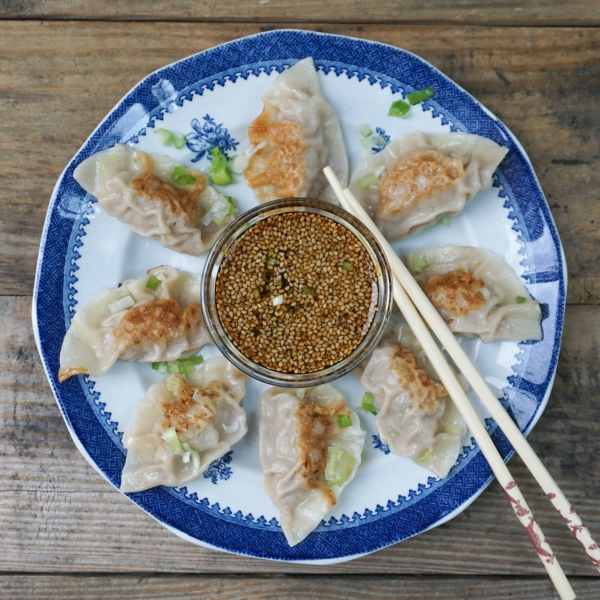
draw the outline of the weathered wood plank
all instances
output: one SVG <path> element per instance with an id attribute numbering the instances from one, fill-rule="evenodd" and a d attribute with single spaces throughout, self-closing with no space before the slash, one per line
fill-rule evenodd
<path id="1" fill-rule="evenodd" d="M 240 557 L 194 547 L 168 532 L 106 483 L 75 449 L 47 384 L 34 345 L 29 319 L 30 298 L 4 297 L 0 299 L 0 429 L 0 529 L 1 535 L 0 572 L 68 572 L 267 573 L 435 574 L 532 575 L 544 577 L 544 571 L 497 484 L 493 483 L 471 507 L 452 522 L 398 545 L 350 563 L 327 567 L 289 565 Z M 531 442 L 592 531 L 600 532 L 597 492 L 600 487 L 600 440 L 598 436 L 600 377 L 598 342 L 600 330 L 600 307 L 570 307 L 567 312 L 563 350 L 553 394 L 543 417 L 531 435 Z M 510 466 L 565 570 L 571 574 L 592 575 L 596 572 L 519 460 L 513 457 Z"/>
<path id="2" fill-rule="evenodd" d="M 70 596 L 81 600 L 94 600 L 100 597 L 137 599 L 158 598 L 162 600 L 186 600 L 200 595 L 213 600 L 286 600 L 290 599 L 353 600 L 373 598 L 404 600 L 423 598 L 430 600 L 463 600 L 467 598 L 494 600 L 505 600 L 509 598 L 526 598 L 530 600 L 546 600 L 557 597 L 549 578 L 435 577 L 393 577 L 381 575 L 376 578 L 344 575 L 335 577 L 313 576 L 306 577 L 280 576 L 269 577 L 217 576 L 107 576 L 103 577 L 77 576 L 5 575 L 0 577 L 0 600 L 13 600 L 19 598 L 43 598 L 47 600 L 62 600 Z M 571 578 L 571 584 L 580 600 L 596 600 L 600 595 L 600 580 L 591 578 Z"/>
<path id="3" fill-rule="evenodd" d="M 273 0 L 182 0 L 176 3 L 157 0 L 137 0 L 133 2 L 114 0 L 108 3 L 97 0 L 47 0 L 43 3 L 32 0 L 4 0 L 0 5 L 0 18 L 87 19 L 110 20 L 205 21 L 218 21 L 251 22 L 256 21 L 286 23 L 303 21 L 309 23 L 437 23 L 503 25 L 595 25 L 600 23 L 600 8 L 594 0 L 543 1 L 507 0 L 501 4 L 474 0 L 457 3 L 450 0 L 434 0 L 424 3 L 417 0 L 383 0 L 375 3 L 368 0 L 331 0 L 325 4 L 317 0 Z"/>
<path id="4" fill-rule="evenodd" d="M 0 194 L 0 294 L 31 294 L 38 246 L 47 203 L 55 182 L 67 162 L 110 108 L 144 75 L 181 57 L 262 29 L 254 24 L 17 22 L 0 22 L 0 109 L 4 116 L 0 144 L 0 171 L 4 176 Z M 597 110 L 600 75 L 600 29 L 502 28 L 411 26 L 323 26 L 316 29 L 372 39 L 406 48 L 426 58 L 467 89 L 504 120 L 526 146 L 546 192 L 564 244 L 571 278 L 570 297 L 574 302 L 596 303 L 600 302 L 598 246 L 600 241 L 600 114 Z"/>

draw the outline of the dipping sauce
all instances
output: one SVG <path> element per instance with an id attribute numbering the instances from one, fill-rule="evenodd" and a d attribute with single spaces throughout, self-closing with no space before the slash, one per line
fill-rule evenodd
<path id="1" fill-rule="evenodd" d="M 363 244 L 346 227 L 322 215 L 300 212 L 290 212 L 266 217 L 247 229 L 227 252 L 218 271 L 215 296 L 218 316 L 228 337 L 242 353 L 252 361 L 272 370 L 289 373 L 306 373 L 318 371 L 337 363 L 350 354 L 358 345 L 368 331 L 377 308 L 378 289 L 376 268 Z"/>

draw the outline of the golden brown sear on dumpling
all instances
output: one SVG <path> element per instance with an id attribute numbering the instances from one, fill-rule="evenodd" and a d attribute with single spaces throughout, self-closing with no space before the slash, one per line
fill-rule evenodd
<path id="1" fill-rule="evenodd" d="M 201 307 L 198 303 L 193 303 L 183 309 L 177 301 L 172 298 L 167 298 L 133 307 L 125 314 L 114 334 L 117 343 L 123 348 L 129 348 L 141 343 L 146 340 L 162 340 L 166 341 L 175 339 L 193 330 L 199 330 L 203 323 Z"/>
<path id="2" fill-rule="evenodd" d="M 473 276 L 465 270 L 456 270 L 441 276 L 433 274 L 422 287 L 428 297 L 437 309 L 442 309 L 457 317 L 465 317 L 470 311 L 478 310 L 485 305 L 486 299 L 482 291 L 485 285 L 482 279 Z"/>
<path id="3" fill-rule="evenodd" d="M 266 141 L 263 147 L 252 155 L 245 173 L 246 182 L 253 189 L 265 186 L 273 186 L 277 198 L 298 196 L 302 190 L 306 177 L 306 166 L 304 158 L 304 152 L 306 148 L 306 141 L 303 127 L 297 123 L 287 120 L 279 122 L 273 122 L 273 117 L 266 106 L 262 113 L 249 127 L 250 141 L 255 147 Z"/>
<path id="4" fill-rule="evenodd" d="M 419 368 L 417 359 L 411 351 L 405 347 L 394 347 L 390 366 L 392 370 L 397 376 L 398 386 L 407 392 L 411 400 L 415 402 L 419 409 L 429 414 L 434 414 L 438 411 L 439 402 L 438 398 L 443 397 L 448 395 L 446 388 L 440 383 L 432 379 L 424 369 Z"/>
<path id="5" fill-rule="evenodd" d="M 462 161 L 458 158 L 451 158 L 437 150 L 428 150 L 411 153 L 401 158 L 379 182 L 380 203 L 378 213 L 385 214 L 399 214 L 407 211 L 420 201 L 439 193 L 452 186 L 464 173 L 464 167 Z"/>
<path id="6" fill-rule="evenodd" d="M 206 176 L 198 170 L 189 168 L 184 173 L 195 178 L 195 182 L 184 187 L 180 187 L 153 174 L 154 164 L 152 158 L 146 153 L 138 151 L 139 160 L 143 161 L 144 171 L 138 175 L 132 180 L 130 185 L 133 190 L 151 200 L 157 200 L 169 210 L 173 216 L 185 215 L 187 221 L 195 225 L 202 216 L 199 198 L 206 188 L 208 183 Z"/>
<path id="7" fill-rule="evenodd" d="M 301 402 L 296 410 L 296 416 L 298 420 L 298 433 L 299 469 L 298 474 L 304 479 L 307 486 L 312 489 L 321 489 L 326 495 L 331 506 L 336 505 L 336 499 L 324 481 L 328 449 L 329 444 L 325 436 L 331 436 L 339 429 L 336 418 L 340 415 L 350 416 L 351 412 L 347 407 L 342 398 L 332 403 L 324 406 L 311 402 Z"/>

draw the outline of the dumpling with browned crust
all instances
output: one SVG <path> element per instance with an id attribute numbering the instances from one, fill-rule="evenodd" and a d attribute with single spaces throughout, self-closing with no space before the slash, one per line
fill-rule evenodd
<path id="1" fill-rule="evenodd" d="M 61 382 L 74 375 L 81 374 L 102 375 L 118 360 L 125 361 L 154 362 L 171 361 L 190 356 L 204 345 L 213 342 L 204 323 L 200 303 L 200 282 L 198 277 L 192 273 L 180 272 L 171 267 L 161 266 L 150 270 L 142 277 L 136 280 L 126 280 L 120 287 L 110 288 L 75 313 L 62 345 L 58 378 Z"/>
<path id="2" fill-rule="evenodd" d="M 432 303 L 454 333 L 468 337 L 480 337 L 485 343 L 498 339 L 521 341 L 542 339 L 542 314 L 539 302 L 533 299 L 524 283 L 514 270 L 501 258 L 487 249 L 462 246 L 444 245 L 415 251 L 406 258 L 407 265 Z"/>
<path id="3" fill-rule="evenodd" d="M 160 485 L 175 487 L 183 485 L 203 473 L 211 463 L 226 454 L 247 432 L 246 415 L 241 405 L 245 394 L 248 377 L 222 357 L 214 357 L 206 360 L 197 372 L 185 376 L 174 374 L 151 386 L 139 404 L 134 418 L 123 434 L 123 444 L 127 451 L 127 455 L 121 478 L 121 492 L 136 492 Z"/>
<path id="4" fill-rule="evenodd" d="M 407 457 L 444 479 L 455 463 L 462 448 L 467 429 L 463 419 L 428 360 L 420 344 L 408 326 L 402 325 L 395 329 L 393 336 L 385 338 L 358 369 L 359 380 L 373 396 L 379 410 L 375 419 L 381 441 L 387 444 L 392 452 L 400 456 Z"/>
<path id="5" fill-rule="evenodd" d="M 263 485 L 269 496 L 280 512 L 280 523 L 289 545 L 295 546 L 317 527 L 326 514 L 335 506 L 342 490 L 353 478 L 360 463 L 365 436 L 356 413 L 348 408 L 344 397 L 332 386 L 327 384 L 305 390 L 270 388 L 262 396 L 259 432 L 260 458 L 263 471 Z"/>
<path id="6" fill-rule="evenodd" d="M 300 61 L 279 75 L 263 96 L 264 107 L 262 113 L 249 125 L 249 136 L 251 144 L 251 156 L 245 172 L 246 181 L 260 202 L 289 197 L 310 197 L 329 201 L 337 204 L 337 200 L 321 170 L 329 164 L 345 187 L 348 180 L 348 161 L 338 117 L 321 92 L 313 59 L 309 57 Z"/>
<path id="7" fill-rule="evenodd" d="M 388 240 L 394 241 L 408 237 L 429 226 L 433 225 L 445 215 L 457 215 L 478 192 L 491 188 L 493 182 L 492 175 L 509 150 L 488 139 L 477 135 L 457 132 L 434 135 L 428 135 L 422 132 L 413 132 L 395 139 L 379 153 L 365 157 L 352 177 L 350 189 L 361 202 Z"/>
<path id="8" fill-rule="evenodd" d="M 95 197 L 108 214 L 128 224 L 132 231 L 140 235 L 157 239 L 163 246 L 184 254 L 198 256 L 209 249 L 218 235 L 233 219 L 235 208 L 229 199 L 208 185 L 207 177 L 201 172 L 164 155 L 151 155 L 124 144 L 116 144 L 113 148 L 96 153 L 78 165 L 74 172 L 74 178 L 87 192 Z"/>

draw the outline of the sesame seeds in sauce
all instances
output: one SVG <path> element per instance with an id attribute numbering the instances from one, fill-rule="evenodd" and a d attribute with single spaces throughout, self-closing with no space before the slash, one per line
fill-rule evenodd
<path id="1" fill-rule="evenodd" d="M 220 266 L 216 286 L 216 302 L 218 314 L 227 335 L 240 351 L 251 360 L 272 370 L 290 373 L 306 373 L 318 371 L 335 364 L 352 352 L 367 333 L 376 310 L 377 288 L 375 267 L 366 249 L 347 228 L 324 216 L 307 213 L 294 212 L 275 215 L 263 219 L 245 231 L 231 248 Z"/>

